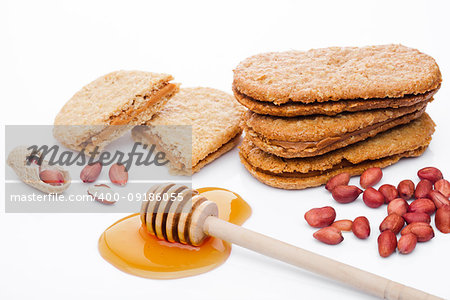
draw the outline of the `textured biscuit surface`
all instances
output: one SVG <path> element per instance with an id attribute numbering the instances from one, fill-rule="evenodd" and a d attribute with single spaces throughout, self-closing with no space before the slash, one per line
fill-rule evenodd
<path id="1" fill-rule="evenodd" d="M 307 103 L 346 99 L 395 98 L 410 94 L 422 94 L 435 89 L 441 84 L 441 74 L 439 68 L 433 58 L 417 50 L 400 45 L 379 45 L 359 48 L 355 47 L 334 47 L 301 51 L 272 52 L 255 55 L 246 59 L 239 64 L 234 71 L 234 85 L 239 92 L 249 97 L 262 101 L 272 102 L 276 104 L 286 103 L 290 101 Z"/>
<path id="2" fill-rule="evenodd" d="M 192 126 L 192 165 L 193 169 L 202 160 L 238 135 L 242 131 L 240 126 L 245 108 L 238 104 L 231 95 L 215 89 L 202 87 L 195 88 L 184 88 L 167 103 L 164 108 L 149 121 L 145 124 L 151 126 L 152 133 L 157 135 L 163 140 L 163 144 L 168 146 L 177 144 L 176 136 L 168 132 L 163 132 L 165 125 L 188 125 Z M 183 151 L 178 151 L 178 155 L 182 155 Z"/>
<path id="3" fill-rule="evenodd" d="M 321 155 L 340 148 L 347 146 L 374 136 L 382 132 L 399 125 L 407 123 L 419 117 L 424 113 L 425 109 L 421 109 L 421 110 L 381 123 L 382 125 L 373 127 L 371 126 L 365 131 L 350 133 L 340 138 L 327 138 L 317 143 L 311 143 L 297 142 L 285 144 L 278 144 L 281 142 L 275 142 L 266 140 L 250 129 L 246 129 L 246 133 L 251 140 L 260 148 L 268 152 L 285 158 L 310 157 Z"/>
<path id="4" fill-rule="evenodd" d="M 173 79 L 171 75 L 137 71 L 116 71 L 98 78 L 81 89 L 65 104 L 56 117 L 54 123 L 54 136 L 64 145 L 72 149 L 80 150 L 84 147 L 89 148 L 96 146 L 102 148 L 112 140 L 117 138 L 130 129 L 127 125 L 141 124 L 152 117 L 174 93 L 178 92 L 178 86 L 173 83 L 170 90 L 155 101 L 150 103 L 149 99 L 159 91 L 169 86 L 169 81 Z M 119 126 L 111 126 L 117 118 L 124 120 L 123 125 Z"/>
<path id="5" fill-rule="evenodd" d="M 422 102 L 429 102 L 438 89 L 433 90 L 424 94 L 413 95 L 409 95 L 399 98 L 381 98 L 346 100 L 322 102 L 322 103 L 315 102 L 306 104 L 301 102 L 296 102 L 290 101 L 283 104 L 277 105 L 271 102 L 265 102 L 250 98 L 237 91 L 234 87 L 233 90 L 235 97 L 238 101 L 240 103 L 252 111 L 259 114 L 286 117 L 304 116 L 317 114 L 324 115 L 335 115 L 344 112 L 352 112 L 384 108 L 396 108 L 413 105 Z"/>
<path id="6" fill-rule="evenodd" d="M 99 125 L 110 124 L 110 120 L 112 116 L 116 116 L 124 110 L 128 110 L 129 106 L 133 105 L 133 101 L 145 101 L 144 97 L 154 90 L 159 88 L 164 84 L 173 79 L 171 75 L 154 73 L 139 71 L 116 71 L 98 78 L 85 86 L 79 91 L 66 103 L 58 114 L 55 119 L 55 125 Z M 135 99 L 139 97 L 143 99 Z"/>
<path id="7" fill-rule="evenodd" d="M 329 169 L 345 160 L 353 164 L 356 164 L 366 160 L 373 160 L 409 151 L 428 144 L 434 131 L 435 124 L 425 112 L 420 118 L 409 123 L 379 134 L 372 138 L 326 154 L 321 156 L 305 158 L 284 159 L 267 153 L 262 151 L 256 147 L 245 137 L 241 147 L 241 151 L 253 166 L 276 173 L 291 172 L 298 172 L 305 173 L 318 170 L 323 171 Z"/>
<path id="8" fill-rule="evenodd" d="M 304 157 L 308 157 L 320 155 L 347 146 L 374 136 L 382 132 L 399 125 L 407 123 L 421 116 L 425 111 L 425 107 L 421 107 L 420 109 L 397 117 L 389 118 L 383 121 L 373 123 L 364 127 L 359 127 L 354 131 L 349 131 L 345 130 L 345 124 L 336 124 L 336 129 L 339 129 L 341 133 L 337 133 L 334 135 L 324 136 L 312 141 L 286 141 L 275 139 L 269 139 L 258 133 L 249 127 L 245 127 L 246 136 L 258 147 L 265 151 L 285 158 Z M 319 127 L 322 125 L 319 121 L 315 127 Z M 412 110 L 414 108 L 407 108 Z"/>
<path id="9" fill-rule="evenodd" d="M 435 125 L 429 116 L 425 113 L 419 118 L 409 123 L 379 134 L 372 138 L 326 154 L 316 157 L 285 159 L 265 152 L 255 146 L 246 136 L 240 148 L 241 160 L 247 169 L 256 177 L 263 182 L 272 186 L 289 189 L 300 189 L 324 184 L 331 177 L 341 172 L 347 171 L 354 175 L 360 174 L 366 169 L 372 166 L 384 167 L 398 161 L 401 157 L 416 156 L 423 152 L 431 140 Z"/>
<path id="10" fill-rule="evenodd" d="M 382 109 L 339 114 L 335 116 L 328 116 L 318 115 L 292 118 L 283 118 L 257 114 L 247 110 L 245 116 L 245 125 L 266 138 L 271 139 L 296 142 L 297 141 L 318 141 L 324 138 L 338 136 L 365 128 L 371 125 L 400 117 L 412 113 L 425 107 L 427 103 L 421 103 L 411 106 L 394 109 Z"/>
<path id="11" fill-rule="evenodd" d="M 312 122 L 310 127 L 299 129 L 285 125 L 283 126 L 278 126 L 274 128 L 280 130 L 275 134 L 281 138 L 270 139 L 258 133 L 249 127 L 245 127 L 247 137 L 260 148 L 265 151 L 285 158 L 304 157 L 308 157 L 320 155 L 366 139 L 396 126 L 407 123 L 421 116 L 425 110 L 426 103 L 420 103 L 415 107 L 406 107 L 398 109 L 393 109 L 395 112 L 384 110 L 377 110 L 378 114 L 366 119 L 362 117 L 365 112 L 349 113 L 361 116 L 358 118 L 343 119 L 342 122 L 327 122 L 323 120 L 316 120 L 316 123 Z M 306 132 L 305 136 L 311 134 L 309 139 L 296 141 L 287 134 L 292 133 L 299 133 Z M 316 118 L 338 118 L 343 116 L 342 114 L 334 117 L 328 117 L 320 116 Z M 281 119 L 270 117 L 278 121 Z M 288 141 L 281 139 L 286 137 Z M 314 136 L 314 131 L 318 134 Z M 288 118 L 289 121 L 294 118 Z"/>

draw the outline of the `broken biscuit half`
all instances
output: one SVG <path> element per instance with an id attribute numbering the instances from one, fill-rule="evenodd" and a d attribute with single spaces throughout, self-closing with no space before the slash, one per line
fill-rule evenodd
<path id="1" fill-rule="evenodd" d="M 170 162 L 170 168 L 174 173 L 193 174 L 236 146 L 239 142 L 242 130 L 240 126 L 246 108 L 238 104 L 230 94 L 216 89 L 204 87 L 182 88 L 179 93 L 169 100 L 163 109 L 143 126 L 137 126 L 132 131 L 132 136 L 135 141 L 145 144 L 155 144 L 159 150 L 164 152 Z"/>
<path id="2" fill-rule="evenodd" d="M 120 70 L 100 77 L 85 86 L 74 95 L 62 108 L 55 119 L 53 132 L 54 136 L 60 143 L 69 148 L 78 151 L 85 150 L 86 154 L 96 149 L 100 151 L 111 142 L 124 134 L 135 125 L 143 124 L 162 108 L 167 101 L 179 90 L 179 84 L 169 82 L 173 79 L 172 75 L 139 71 L 126 71 Z"/>

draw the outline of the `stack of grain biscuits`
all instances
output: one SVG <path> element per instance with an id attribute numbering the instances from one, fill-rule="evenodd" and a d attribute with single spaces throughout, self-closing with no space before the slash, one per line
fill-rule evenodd
<path id="1" fill-rule="evenodd" d="M 385 167 L 394 163 L 403 157 L 412 157 L 421 155 L 430 143 L 435 124 L 425 112 L 426 107 L 440 87 L 441 75 L 438 66 L 433 58 L 417 50 L 400 45 L 382 45 L 359 48 L 355 47 L 336 47 L 310 50 L 305 52 L 293 51 L 259 54 L 248 58 L 241 62 L 234 71 L 233 91 L 237 100 L 248 109 L 244 121 L 245 137 L 240 149 L 241 160 L 248 171 L 260 181 L 274 187 L 286 189 L 302 189 L 323 184 L 331 177 L 344 171 L 357 176 L 370 167 Z"/>

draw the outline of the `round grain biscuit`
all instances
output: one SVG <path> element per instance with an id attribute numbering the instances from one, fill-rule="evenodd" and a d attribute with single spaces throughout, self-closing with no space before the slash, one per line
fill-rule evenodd
<path id="1" fill-rule="evenodd" d="M 439 88 L 430 91 L 423 94 L 413 95 L 407 95 L 401 98 L 363 99 L 332 101 L 319 103 L 317 102 L 305 104 L 305 103 L 290 101 L 286 103 L 278 105 L 271 102 L 260 101 L 246 96 L 233 87 L 234 94 L 237 101 L 252 111 L 259 114 L 286 117 L 307 116 L 317 114 L 330 116 L 345 112 L 352 112 L 385 108 L 396 108 L 413 105 L 422 102 L 428 102 L 432 100 L 433 95 L 437 92 Z"/>
<path id="2" fill-rule="evenodd" d="M 370 167 L 378 167 L 383 168 L 395 163 L 404 157 L 411 157 L 420 156 L 427 148 L 431 140 L 435 125 L 429 116 L 425 113 L 420 118 L 405 125 L 400 126 L 380 134 L 375 137 L 344 148 L 317 157 L 286 159 L 265 152 L 258 148 L 245 136 L 239 154 L 244 167 L 257 179 L 270 186 L 285 189 L 303 189 L 324 184 L 332 177 L 343 172 L 349 172 L 352 176 L 359 175 Z"/>
<path id="3" fill-rule="evenodd" d="M 405 124 L 421 116 L 425 112 L 426 103 L 420 103 L 414 106 L 395 109 L 369 111 L 341 114 L 333 117 L 327 116 L 322 116 L 291 118 L 280 118 L 260 115 L 253 113 L 247 113 L 247 119 L 244 126 L 247 137 L 260 148 L 267 152 L 286 158 L 317 156 L 355 143 L 366 139 L 399 125 Z"/>
<path id="4" fill-rule="evenodd" d="M 366 46 L 364 47 L 334 47 L 301 51 L 272 52 L 255 55 L 246 59 L 239 64 L 234 71 L 234 85 L 240 93 L 255 99 L 280 104 L 292 101 L 306 103 L 332 101 L 344 99 L 399 98 L 405 95 L 422 94 L 437 88 L 441 82 L 441 74 L 438 66 L 433 58 L 417 50 L 400 45 L 391 45 Z"/>
<path id="5" fill-rule="evenodd" d="M 281 175 L 284 173 L 300 173 L 307 174 L 313 172 L 325 172 L 339 165 L 354 165 L 371 160 L 376 160 L 394 155 L 396 155 L 427 146 L 431 140 L 435 125 L 431 118 L 425 112 L 421 117 L 407 124 L 396 127 L 388 131 L 379 134 L 374 137 L 346 147 L 320 156 L 303 158 L 294 158 L 288 159 L 279 157 L 263 151 L 254 144 L 246 135 L 240 147 L 240 153 L 250 165 L 263 171 Z"/>

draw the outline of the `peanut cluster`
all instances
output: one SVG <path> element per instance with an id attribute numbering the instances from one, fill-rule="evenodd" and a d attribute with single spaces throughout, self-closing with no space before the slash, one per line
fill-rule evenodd
<path id="1" fill-rule="evenodd" d="M 360 175 L 360 185 L 365 191 L 354 185 L 349 185 L 350 173 L 342 173 L 335 176 L 328 181 L 325 187 L 331 193 L 333 198 L 339 203 L 350 203 L 356 200 L 362 192 L 363 201 L 369 208 L 377 208 L 387 203 L 387 215 L 379 226 L 380 234 L 378 238 L 378 250 L 381 257 L 388 257 L 398 249 L 399 253 L 406 254 L 410 253 L 415 249 L 417 242 L 426 242 L 434 237 L 434 231 L 431 225 L 431 216 L 434 214 L 436 228 L 443 233 L 450 233 L 450 182 L 443 178 L 442 172 L 434 167 L 426 167 L 416 172 L 420 180 L 416 187 L 412 180 L 403 180 L 396 186 L 389 184 L 383 184 L 377 190 L 373 186 L 381 181 L 383 174 L 381 168 L 369 168 Z M 357 238 L 366 239 L 370 234 L 370 223 L 366 217 L 360 216 L 353 220 L 341 220 L 335 221 L 336 211 L 330 206 L 319 208 L 314 208 L 305 213 L 305 219 L 311 227 L 322 228 L 313 234 L 316 239 L 326 244 L 335 245 L 343 241 L 342 231 L 352 231 Z M 397 242 L 397 236 L 400 232 L 401 237 Z M 414 198 L 411 203 L 406 202 Z"/>

